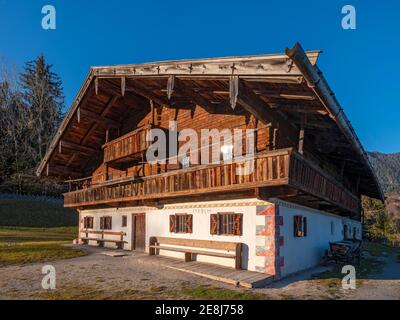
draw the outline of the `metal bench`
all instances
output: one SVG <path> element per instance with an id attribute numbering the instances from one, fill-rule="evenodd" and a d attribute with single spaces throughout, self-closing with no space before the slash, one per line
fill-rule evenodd
<path id="1" fill-rule="evenodd" d="M 230 258 L 235 260 L 235 269 L 241 269 L 242 251 L 242 244 L 234 242 L 214 241 L 205 240 L 159 237 L 150 237 L 149 244 L 149 255 L 158 255 L 160 250 L 163 250 L 177 252 L 183 252 L 185 255 L 185 262 L 193 261 L 193 255 L 204 255 L 225 258 Z M 203 249 L 222 250 L 225 252 L 208 251 Z"/>

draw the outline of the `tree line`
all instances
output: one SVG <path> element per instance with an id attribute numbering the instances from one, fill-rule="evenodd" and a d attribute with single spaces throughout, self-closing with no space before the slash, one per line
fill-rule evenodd
<path id="1" fill-rule="evenodd" d="M 15 72 L 4 63 L 0 64 L 1 68 L 0 81 L 0 185 L 6 185 L 12 191 L 21 187 L 22 176 L 33 176 L 36 168 L 44 154 L 63 117 L 64 99 L 62 84 L 60 77 L 52 70 L 52 65 L 47 63 L 44 56 L 40 55 L 35 60 L 27 62 L 20 73 Z"/>

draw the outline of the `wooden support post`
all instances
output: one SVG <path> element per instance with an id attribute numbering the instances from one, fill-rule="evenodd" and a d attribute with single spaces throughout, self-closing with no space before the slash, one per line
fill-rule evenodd
<path id="1" fill-rule="evenodd" d="M 108 143 L 109 141 L 109 128 L 107 128 L 106 131 L 105 142 Z"/>
<path id="2" fill-rule="evenodd" d="M 167 85 L 167 97 L 169 102 L 170 100 L 171 99 L 174 88 L 174 83 L 175 77 L 174 75 L 170 75 L 168 78 Z"/>
<path id="3" fill-rule="evenodd" d="M 79 124 L 81 120 L 81 115 L 80 108 L 78 108 L 77 111 L 77 120 Z"/>
<path id="4" fill-rule="evenodd" d="M 185 262 L 189 262 L 192 261 L 192 254 L 187 252 L 185 252 Z"/>
<path id="5" fill-rule="evenodd" d="M 126 79 L 127 78 L 123 77 L 121 79 L 121 95 L 124 96 L 126 88 Z"/>
<path id="6" fill-rule="evenodd" d="M 237 243 L 236 245 L 236 249 L 235 256 L 236 254 L 235 261 L 235 268 L 237 269 L 241 269 L 242 267 L 242 245 L 241 243 Z"/>
<path id="7" fill-rule="evenodd" d="M 230 103 L 232 109 L 235 109 L 238 99 L 239 89 L 239 80 L 238 76 L 231 76 L 230 78 L 229 85 Z"/>
<path id="8" fill-rule="evenodd" d="M 96 76 L 95 81 L 95 93 L 97 96 L 98 92 L 98 79 Z"/>
<path id="9" fill-rule="evenodd" d="M 303 154 L 304 152 L 304 146 L 305 130 L 306 120 L 307 122 L 306 114 L 302 114 L 301 119 L 301 123 L 299 135 L 299 139 L 298 150 L 300 154 Z"/>
<path id="10" fill-rule="evenodd" d="M 153 100 L 149 100 L 150 104 L 151 112 L 151 116 L 150 125 L 152 126 L 154 125 L 155 111 Z"/>

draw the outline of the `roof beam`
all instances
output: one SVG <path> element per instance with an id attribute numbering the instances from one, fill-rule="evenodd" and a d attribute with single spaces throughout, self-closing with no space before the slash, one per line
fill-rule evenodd
<path id="1" fill-rule="evenodd" d="M 79 111 L 80 117 L 84 117 L 87 118 L 92 121 L 94 120 L 108 126 L 116 127 L 120 127 L 122 125 L 119 122 L 105 117 L 94 112 L 84 109 L 79 108 Z"/>
<path id="2" fill-rule="evenodd" d="M 80 153 L 86 155 L 90 156 L 94 154 L 92 153 L 97 153 L 100 151 L 99 150 L 89 147 L 81 145 L 67 141 L 63 140 L 60 140 L 59 145 L 59 152 L 62 153 L 63 149 L 71 150 L 71 151 Z"/>
<path id="3" fill-rule="evenodd" d="M 199 93 L 195 92 L 191 86 L 185 81 L 178 78 L 175 78 L 175 88 L 181 92 L 184 95 L 188 97 L 197 105 L 199 105 L 204 108 L 207 112 L 211 113 L 215 113 L 215 107 L 210 101 L 206 99 Z"/>

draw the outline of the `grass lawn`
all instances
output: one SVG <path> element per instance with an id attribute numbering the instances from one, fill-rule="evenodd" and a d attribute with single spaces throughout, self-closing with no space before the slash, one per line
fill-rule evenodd
<path id="1" fill-rule="evenodd" d="M 149 300 L 177 299 L 202 300 L 260 300 L 269 298 L 266 295 L 254 293 L 249 290 L 244 289 L 240 290 L 235 290 L 220 288 L 208 285 L 185 287 L 179 290 L 173 290 L 163 286 L 155 286 L 151 287 L 147 290 L 125 289 L 115 290 L 106 290 L 87 285 L 80 283 L 69 283 L 64 286 L 54 291 L 45 291 L 40 293 L 39 298 L 49 300 Z"/>
<path id="2" fill-rule="evenodd" d="M 73 239 L 77 236 L 77 227 L 47 228 L 30 228 L 8 227 L 0 227 L 0 267 L 10 265 L 54 260 L 71 258 L 86 255 L 82 250 L 62 246 L 62 244 L 71 243 Z"/>

